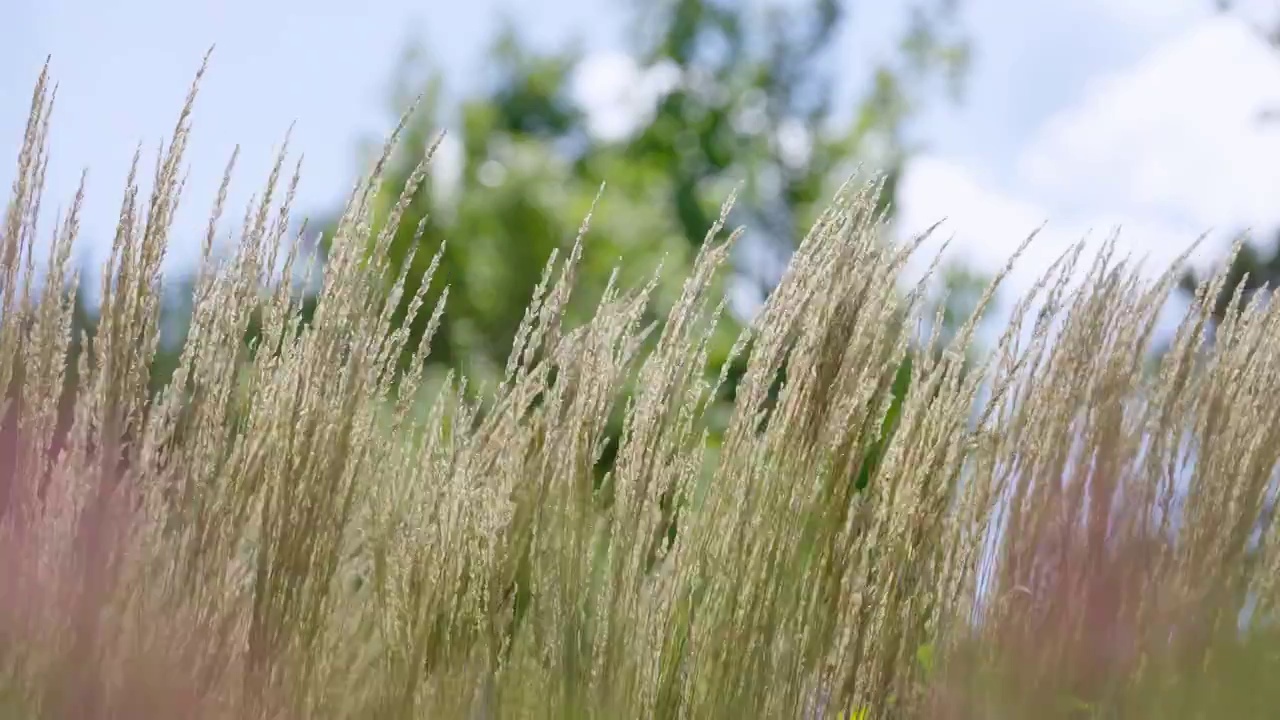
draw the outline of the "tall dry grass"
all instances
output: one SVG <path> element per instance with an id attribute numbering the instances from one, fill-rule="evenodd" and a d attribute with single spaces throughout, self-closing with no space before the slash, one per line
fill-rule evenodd
<path id="1" fill-rule="evenodd" d="M 1267 521 L 1280 455 L 1280 308 L 1257 301 L 1229 313 L 1210 346 L 1204 329 L 1222 281 L 1206 284 L 1166 353 L 1149 362 L 1157 312 L 1173 285 L 1173 272 L 1151 282 L 1109 248 L 1089 264 L 1075 245 L 1022 301 L 989 359 L 973 368 L 974 319 L 945 346 L 916 332 L 925 284 L 901 293 L 899 275 L 919 243 L 886 243 L 873 186 L 844 189 L 814 226 L 740 349 L 749 365 L 721 446 L 706 443 L 709 405 L 723 379 L 707 374 L 707 332 L 723 308 L 712 283 L 733 242 L 716 223 L 671 315 L 657 329 L 640 325 L 651 288 L 609 288 L 590 322 L 569 328 L 561 320 L 589 234 L 588 223 L 533 297 L 501 384 L 476 395 L 453 377 L 421 413 L 430 333 L 416 349 L 390 321 L 403 289 L 383 253 L 405 203 L 375 224 L 371 200 L 388 153 L 354 190 L 334 236 L 314 317 L 303 323 L 291 175 L 284 152 L 243 222 L 233 257 L 214 255 L 234 158 L 214 203 L 200 263 L 191 330 L 172 381 L 154 398 L 147 387 L 158 336 L 160 268 L 181 190 L 194 87 L 143 194 L 140 157 L 126 186 L 110 258 L 101 273 L 101 323 L 68 373 L 74 277 L 69 267 L 84 192 L 47 228 L 38 228 L 53 98 L 46 73 L 38 82 L 0 238 L 0 385 L 7 388 L 0 473 L 0 717 L 98 718 L 721 717 L 1274 717 L 1278 532 Z M 611 474 L 597 486 L 594 471 L 611 411 L 625 402 L 625 433 Z M 884 435 L 894 376 L 910 352 L 912 381 L 891 434 Z M 865 489 L 856 482 L 874 442 L 885 444 Z M 39 237 L 53 237 L 47 260 L 35 261 Z M 406 375 L 394 372 L 405 351 L 416 357 Z M 445 312 L 411 299 L 411 314 Z"/>

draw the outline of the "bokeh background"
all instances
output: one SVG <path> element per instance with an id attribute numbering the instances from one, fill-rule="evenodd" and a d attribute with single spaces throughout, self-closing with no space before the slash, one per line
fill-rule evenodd
<path id="1" fill-rule="evenodd" d="M 440 242 L 448 239 L 443 278 L 452 288 L 436 361 L 482 374 L 500 364 L 549 251 L 570 241 L 603 181 L 607 184 L 588 247 L 584 298 L 623 260 L 623 283 L 641 283 L 661 261 L 668 302 L 729 191 L 742 189 L 732 224 L 747 227 L 727 289 L 736 320 L 747 323 L 824 200 L 851 174 L 885 173 L 896 235 L 907 237 L 945 219 L 938 240 L 953 239 L 943 277 L 956 315 L 1031 230 L 1045 226 L 1001 294 L 1002 308 L 1071 242 L 1122 228 L 1118 246 L 1159 270 L 1207 231 L 1193 266 L 1204 274 L 1242 231 L 1252 230 L 1256 241 L 1241 263 L 1259 283 L 1280 274 L 1274 247 L 1280 209 L 1280 52 L 1276 3 L 1203 0 L 1081 0 L 1029 3 L 1016 0 L 656 0 L 428 1 L 244 0 L 176 3 L 158 0 L 6 0 L 0 19 L 0 157 L 15 157 L 33 82 L 49 54 L 59 90 L 48 179 L 49 207 L 69 202 L 84 167 L 90 169 L 81 261 L 91 269 L 109 248 L 123 180 L 139 142 L 147 158 L 170 129 L 204 50 L 217 44 L 196 110 L 190 177 L 167 265 L 179 326 L 182 294 L 224 166 L 234 147 L 242 147 L 228 214 L 234 219 L 267 177 L 274 154 L 292 125 L 291 149 L 306 158 L 296 207 L 318 231 L 329 226 L 356 177 L 414 96 L 424 97 L 390 181 L 393 192 L 440 129 L 449 131 L 395 251 L 407 259 L 416 220 L 427 219 L 414 262 L 424 265 Z M 92 314 L 93 282 L 84 301 Z"/>

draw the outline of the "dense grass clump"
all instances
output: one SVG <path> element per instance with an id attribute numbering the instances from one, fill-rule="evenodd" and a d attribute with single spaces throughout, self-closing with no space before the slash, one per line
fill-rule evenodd
<path id="1" fill-rule="evenodd" d="M 588 224 L 533 297 L 500 384 L 475 394 L 460 377 L 433 387 L 424 373 L 431 333 L 415 347 L 392 320 L 405 280 L 391 276 L 384 251 L 429 157 L 387 218 L 372 216 L 385 156 L 353 193 L 332 240 L 317 304 L 305 313 L 285 154 L 245 219 L 234 255 L 218 260 L 213 250 L 234 160 L 210 216 L 190 331 L 176 370 L 159 395 L 149 389 L 158 336 L 160 268 L 180 190 L 194 88 L 143 197 L 134 163 L 101 287 L 101 322 L 91 337 L 72 337 L 74 277 L 69 265 L 83 193 L 51 228 L 38 229 L 52 99 L 41 76 L 0 233 L 0 386 L 7 388 L 0 452 L 0 718 L 578 718 L 784 718 L 1275 717 L 1280 646 L 1271 623 L 1280 602 L 1278 532 L 1270 522 L 1280 446 L 1280 306 L 1237 303 L 1206 341 L 1221 280 L 1206 284 L 1165 352 L 1150 359 L 1156 316 L 1176 280 L 1175 270 L 1152 282 L 1107 249 L 1088 263 L 1071 247 L 1021 302 L 988 360 L 973 365 L 974 319 L 945 344 L 916 332 L 926 280 L 904 294 L 899 276 L 918 245 L 888 242 L 872 186 L 842 190 L 811 230 L 739 350 L 747 366 L 722 443 L 708 443 L 709 409 L 724 378 L 708 371 L 708 333 L 722 309 L 714 281 L 732 242 L 716 223 L 671 314 L 655 329 L 642 324 L 651 288 L 609 287 L 590 322 L 570 328 L 563 320 L 581 253 L 591 251 Z M 621 405 L 625 428 L 608 477 L 595 475 L 611 413 Z M 48 258 L 38 269 L 33 247 L 52 236 Z M 408 314 L 441 317 L 415 298 Z"/>

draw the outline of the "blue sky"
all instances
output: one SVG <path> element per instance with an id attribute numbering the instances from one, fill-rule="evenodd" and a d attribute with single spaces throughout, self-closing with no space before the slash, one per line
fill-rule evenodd
<path id="1" fill-rule="evenodd" d="M 1098 236 L 1120 223 L 1122 246 L 1159 264 L 1171 259 L 1203 230 L 1218 231 L 1201 257 L 1211 257 L 1232 229 L 1280 223 L 1280 128 L 1259 127 L 1252 118 L 1272 101 L 1280 108 L 1280 56 L 1259 43 L 1240 19 L 1213 16 L 1209 0 L 961 0 L 978 53 L 966 103 L 958 110 L 938 108 L 914 128 L 929 149 L 908 168 L 902 195 L 901 227 L 908 232 L 946 217 L 956 250 L 981 267 L 994 268 L 1031 229 L 1050 222 L 1014 282 L 1024 286 L 1048 258 L 1091 229 Z M 611 91 L 638 83 L 620 53 L 625 3 L 587 0 L 432 2 L 373 0 L 364 5 L 336 0 L 231 0 L 177 3 L 167 0 L 9 0 L 0 30 L 0 157 L 14 157 L 33 80 L 48 53 L 60 88 L 49 182 L 52 202 L 69 200 L 81 167 L 91 168 L 85 239 L 103 241 L 110 232 L 128 160 L 140 140 L 149 151 L 168 132 L 203 49 L 216 42 L 218 49 L 198 105 L 187 197 L 178 221 L 179 235 L 197 236 L 230 151 L 238 142 L 244 151 L 232 202 L 243 202 L 265 177 L 274 147 L 295 119 L 294 147 L 306 156 L 300 208 L 319 213 L 344 194 L 357 168 L 356 142 L 387 127 L 386 85 L 406 40 L 416 36 L 446 73 L 450 90 L 463 92 L 483 74 L 483 53 L 501 16 L 511 17 L 529 40 L 548 47 L 576 37 L 596 56 L 578 91 L 604 127 L 637 110 Z M 852 92 L 862 64 L 889 44 L 902 3 L 856 2 L 836 60 L 853 69 L 844 92 Z M 190 258 L 190 250 L 179 245 L 174 260 Z"/>

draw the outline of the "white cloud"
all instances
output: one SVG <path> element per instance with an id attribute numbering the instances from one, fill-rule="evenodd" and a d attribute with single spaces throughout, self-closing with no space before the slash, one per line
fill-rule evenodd
<path id="1" fill-rule="evenodd" d="M 1101 213 L 1086 217 L 1055 217 L 1047 207 L 1002 191 L 968 168 L 936 158 L 921 158 L 912 163 L 900 189 L 899 229 L 915 234 L 943 220 L 936 236 L 913 258 L 903 280 L 909 283 L 919 279 L 944 239 L 951 242 L 944 259 L 963 259 L 965 265 L 993 273 L 1003 268 L 1020 245 L 1034 232 L 1035 236 L 1000 287 L 996 306 L 983 333 L 990 342 L 1008 322 L 1015 303 L 1029 293 L 1057 259 L 1082 240 L 1087 243 L 1073 278 L 1079 281 L 1105 240 L 1115 236 L 1118 254 L 1140 265 L 1149 278 L 1165 271 L 1190 247 L 1197 236 L 1181 225 L 1150 216 Z M 1178 318 L 1171 308 L 1166 308 L 1159 321 L 1162 333 L 1171 331 Z M 1203 262 L 1207 251 L 1203 245 L 1193 257 Z M 1043 301 L 1042 295 L 1031 306 L 1032 316 Z"/>
<path id="2" fill-rule="evenodd" d="M 660 98 L 680 83 L 679 71 L 674 64 L 662 64 L 642 69 L 630 55 L 615 51 L 596 52 L 586 57 L 577 69 L 571 82 L 571 93 L 575 101 L 586 112 L 589 131 L 602 140 L 613 141 L 624 139 L 634 132 L 651 117 Z"/>
<path id="3" fill-rule="evenodd" d="M 1119 226 L 1123 250 L 1138 258 L 1147 256 L 1156 264 L 1171 260 L 1195 238 L 1179 239 L 1177 228 L 1150 218 L 1099 215 L 1083 221 L 1076 217 L 1055 217 L 1049 208 L 1000 189 L 970 169 L 942 159 L 924 157 L 912 162 L 900 188 L 898 224 L 904 233 L 915 234 L 941 221 L 940 228 L 913 263 L 912 273 L 922 272 L 943 240 L 951 242 L 946 256 L 965 259 L 966 263 L 992 272 L 1002 268 L 1027 238 L 1034 233 L 1036 237 L 1019 258 L 1007 286 L 1014 293 L 1028 289 L 1045 270 L 1075 243 L 1086 238 L 1094 248 Z"/>
<path id="4" fill-rule="evenodd" d="M 1280 125 L 1267 126 L 1258 122 L 1261 111 L 1280 107 L 1280 58 L 1238 20 L 1222 15 L 1207 21 L 1160 47 L 1133 68 L 1097 83 L 1080 103 L 1051 119 L 1031 141 L 1021 161 L 1020 174 L 1037 193 L 1080 208 L 1098 208 L 1126 214 L 1137 211 L 1178 219 L 1205 228 L 1223 223 L 1269 224 L 1275 221 L 1280 203 Z"/>
<path id="5" fill-rule="evenodd" d="M 1135 66 L 1096 82 L 1080 101 L 1052 116 L 1020 151 L 1011 183 L 1000 187 L 973 168 L 939 158 L 921 157 L 910 165 L 900 192 L 900 228 L 913 233 L 945 217 L 942 233 L 954 234 L 953 251 L 988 271 L 998 269 L 1030 231 L 1049 221 L 1010 279 L 1010 294 L 1025 290 L 1054 257 L 1083 236 L 1099 241 L 1119 228 L 1118 251 L 1145 260 L 1148 272 L 1164 271 L 1202 232 L 1214 232 L 1193 258 L 1199 263 L 1220 254 L 1230 233 L 1248 225 L 1267 231 L 1280 222 L 1280 125 L 1269 127 L 1257 123 L 1258 113 L 1273 103 L 1280 108 L 1280 59 L 1243 24 L 1229 17 L 1214 17 L 1159 45 Z"/>
<path id="6" fill-rule="evenodd" d="M 968 168 L 939 158 L 921 157 L 911 163 L 899 189 L 899 225 L 905 232 L 915 234 L 940 221 L 945 221 L 940 233 L 955 234 L 953 243 L 972 263 L 987 268 L 996 268 L 1003 264 L 1027 235 L 1043 224 L 1046 218 L 1043 210 L 991 187 Z"/>

